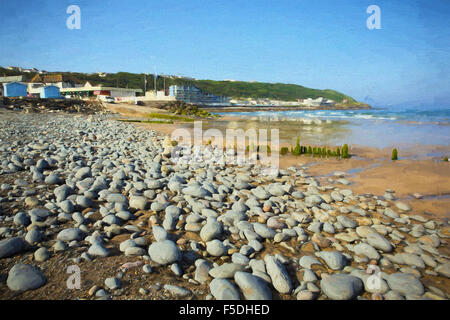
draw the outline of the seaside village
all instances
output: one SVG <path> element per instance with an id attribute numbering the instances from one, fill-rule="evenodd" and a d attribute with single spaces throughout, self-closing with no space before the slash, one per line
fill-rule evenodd
<path id="1" fill-rule="evenodd" d="M 145 92 L 141 89 L 130 88 L 110 87 L 105 86 L 88 82 L 82 83 L 74 77 L 56 73 L 48 73 L 42 70 L 32 69 L 24 69 L 20 67 L 7 67 L 7 69 L 22 72 L 22 75 L 0 77 L 0 96 L 9 97 L 31 97 L 45 99 L 71 99 L 98 100 L 111 103 L 132 102 L 136 104 L 140 101 L 184 101 L 185 103 L 205 105 L 206 106 L 278 106 L 329 107 L 334 105 L 335 101 L 320 97 L 316 99 L 308 98 L 295 101 L 286 101 L 266 99 L 235 99 L 228 97 L 215 95 L 211 93 L 205 92 L 194 86 L 190 85 L 172 85 L 163 91 L 151 90 Z M 26 77 L 26 73 L 35 74 L 33 77 Z M 100 72 L 98 75 L 104 78 L 105 73 Z M 164 76 L 170 78 L 174 78 L 177 76 Z"/>

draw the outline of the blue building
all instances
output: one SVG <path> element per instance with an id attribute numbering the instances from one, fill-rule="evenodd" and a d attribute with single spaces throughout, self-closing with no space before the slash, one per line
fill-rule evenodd
<path id="1" fill-rule="evenodd" d="M 59 87 L 52 85 L 41 87 L 40 98 L 61 98 L 60 89 Z"/>
<path id="2" fill-rule="evenodd" d="M 27 96 L 27 85 L 19 82 L 13 82 L 9 83 L 5 83 L 3 86 L 4 88 L 3 93 L 5 97 L 22 97 Z"/>
<path id="3" fill-rule="evenodd" d="M 217 96 L 213 94 L 205 92 L 194 86 L 178 85 L 172 85 L 169 89 L 169 94 L 174 97 L 178 100 L 183 101 L 187 103 L 209 104 L 213 104 L 228 103 L 230 98 L 222 96 Z"/>

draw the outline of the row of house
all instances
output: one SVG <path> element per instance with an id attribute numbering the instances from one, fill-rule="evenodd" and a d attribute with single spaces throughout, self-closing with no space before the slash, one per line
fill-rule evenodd
<path id="1" fill-rule="evenodd" d="M 59 74 L 37 74 L 28 82 L 23 75 L 17 76 L 0 77 L 0 94 L 7 97 L 27 97 L 50 98 L 80 98 L 84 99 L 99 98 L 103 96 L 107 96 L 115 98 L 126 97 L 134 97 L 139 93 L 144 92 L 140 89 L 136 89 L 109 87 L 101 86 L 103 85 L 94 86 L 87 82 L 84 85 L 72 77 Z"/>

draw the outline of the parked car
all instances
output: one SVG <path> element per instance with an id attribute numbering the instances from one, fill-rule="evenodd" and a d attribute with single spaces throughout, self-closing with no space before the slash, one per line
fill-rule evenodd
<path id="1" fill-rule="evenodd" d="M 113 97 L 109 96 L 99 96 L 99 100 L 100 100 L 107 103 L 114 103 L 115 101 L 115 99 Z"/>

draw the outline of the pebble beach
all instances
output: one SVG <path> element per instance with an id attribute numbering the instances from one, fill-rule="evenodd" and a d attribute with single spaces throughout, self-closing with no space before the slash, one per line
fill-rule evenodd
<path id="1" fill-rule="evenodd" d="M 395 189 L 383 188 L 382 192 L 374 193 L 348 188 L 340 174 L 323 179 L 298 162 L 281 168 L 271 175 L 263 174 L 265 168 L 258 164 L 216 163 L 212 161 L 195 162 L 186 157 L 173 161 L 172 156 L 174 147 L 167 135 L 149 128 L 117 121 L 106 115 L 93 115 L 54 113 L 27 114 L 0 109 L 0 299 L 128 299 L 261 300 L 265 299 L 302 300 L 447 300 L 450 294 L 450 254 L 449 246 L 450 226 L 437 216 L 427 216 L 412 203 L 398 198 Z M 74 288 L 68 284 L 68 268 L 80 270 L 79 286 Z M 205 144 L 206 153 L 215 154 L 221 151 Z M 224 154 L 225 159 L 235 154 Z"/>

